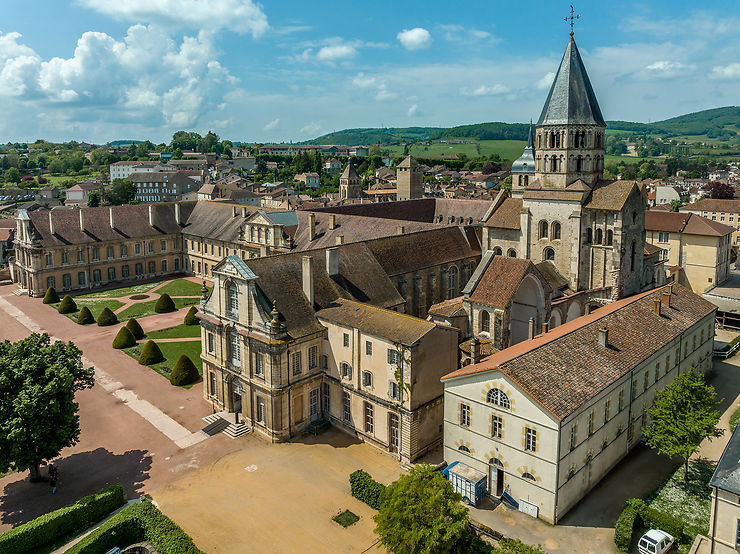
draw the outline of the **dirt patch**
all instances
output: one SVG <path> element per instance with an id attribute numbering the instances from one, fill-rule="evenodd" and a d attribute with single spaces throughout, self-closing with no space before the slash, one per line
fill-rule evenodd
<path id="1" fill-rule="evenodd" d="M 140 300 L 150 298 L 150 295 L 144 294 L 138 294 L 129 297 L 130 300 Z"/>

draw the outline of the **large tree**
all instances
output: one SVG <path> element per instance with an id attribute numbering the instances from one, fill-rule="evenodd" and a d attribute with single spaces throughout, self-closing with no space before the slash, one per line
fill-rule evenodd
<path id="1" fill-rule="evenodd" d="M 671 383 L 658 393 L 654 405 L 646 411 L 651 418 L 649 425 L 643 430 L 648 446 L 669 457 L 682 456 L 684 463 L 684 481 L 688 481 L 688 465 L 690 456 L 694 453 L 705 438 L 720 437 L 725 430 L 717 427 L 721 414 L 716 408 L 720 402 L 716 397 L 715 389 L 706 383 L 703 375 L 696 373 L 693 367 L 687 372 L 680 375 Z"/>
<path id="2" fill-rule="evenodd" d="M 132 181 L 127 179 L 115 179 L 109 187 L 103 189 L 102 198 L 106 205 L 118 205 L 127 204 L 134 200 L 136 193 L 136 187 Z"/>
<path id="3" fill-rule="evenodd" d="M 709 194 L 709 198 L 716 199 L 734 199 L 734 189 L 731 185 L 717 181 L 712 181 L 703 187 L 703 190 Z"/>
<path id="4" fill-rule="evenodd" d="M 41 462 L 56 457 L 63 448 L 77 444 L 80 433 L 78 407 L 74 397 L 77 391 L 92 387 L 94 383 L 94 369 L 84 368 L 81 360 L 82 352 L 72 343 L 56 341 L 52 344 L 48 335 L 35 333 L 24 339 L 14 343 L 7 341 L 0 343 L 0 472 L 29 470 L 32 482 L 40 480 L 39 466 Z"/>
<path id="5" fill-rule="evenodd" d="M 375 531 L 379 536 L 381 542 L 391 553 L 452 552 L 465 537 L 469 523 L 467 509 L 460 502 L 461 496 L 454 492 L 451 483 L 438 474 L 430 465 L 423 464 L 413 467 L 409 474 L 403 476 L 387 487 L 382 496 L 382 505 L 378 513 L 374 518 L 376 525 Z"/>

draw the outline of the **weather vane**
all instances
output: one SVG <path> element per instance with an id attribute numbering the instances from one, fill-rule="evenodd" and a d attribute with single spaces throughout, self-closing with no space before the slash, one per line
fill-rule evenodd
<path id="1" fill-rule="evenodd" d="M 581 15 L 574 15 L 574 9 L 573 5 L 570 5 L 570 17 L 565 17 L 564 20 L 569 23 L 571 28 L 570 35 L 572 37 L 574 33 L 573 31 L 574 23 L 575 19 L 580 19 Z"/>

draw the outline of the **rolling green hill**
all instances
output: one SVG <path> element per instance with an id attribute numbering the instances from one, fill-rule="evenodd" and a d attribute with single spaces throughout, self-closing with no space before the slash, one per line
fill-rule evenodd
<path id="1" fill-rule="evenodd" d="M 409 127 L 407 128 L 364 128 L 348 129 L 323 135 L 305 143 L 310 144 L 339 144 L 351 146 L 376 144 L 380 143 L 385 144 L 390 144 L 400 142 L 413 142 L 427 139 L 433 133 L 443 130 L 443 128 L 433 127 Z"/>

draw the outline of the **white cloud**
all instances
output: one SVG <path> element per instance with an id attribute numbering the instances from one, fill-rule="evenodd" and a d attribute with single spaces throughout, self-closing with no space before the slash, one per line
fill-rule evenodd
<path id="1" fill-rule="evenodd" d="M 349 59 L 355 57 L 357 54 L 357 50 L 352 46 L 345 44 L 338 44 L 340 45 L 324 46 L 318 51 L 316 55 L 317 60 L 324 62 L 334 62 Z"/>
<path id="2" fill-rule="evenodd" d="M 736 62 L 723 66 L 714 66 L 710 74 L 710 78 L 720 80 L 731 80 L 740 79 L 740 63 Z"/>
<path id="3" fill-rule="evenodd" d="M 541 78 L 535 85 L 536 90 L 544 90 L 550 88 L 555 77 L 555 72 L 549 72 Z"/>
<path id="4" fill-rule="evenodd" d="M 264 34 L 269 28 L 267 18 L 260 5 L 250 0 L 120 0 L 116 1 L 104 0 L 78 0 L 79 4 L 106 15 L 136 23 L 157 23 L 170 28 L 174 27 L 213 30 L 225 28 L 242 34 L 249 33 L 255 38 Z"/>
<path id="5" fill-rule="evenodd" d="M 467 28 L 461 25 L 455 24 L 439 25 L 439 27 L 443 30 L 443 36 L 447 41 L 460 43 L 468 45 L 488 40 L 495 42 L 499 42 L 499 39 L 494 39 L 491 33 L 486 31 L 475 28 Z"/>
<path id="6" fill-rule="evenodd" d="M 312 121 L 307 124 L 300 129 L 300 132 L 304 134 L 314 134 L 319 131 L 322 127 L 319 123 Z"/>
<path id="7" fill-rule="evenodd" d="M 409 50 L 415 50 L 426 49 L 430 47 L 432 43 L 432 38 L 430 32 L 423 28 L 418 27 L 411 29 L 405 29 L 397 34 L 397 38 L 401 43 L 403 47 Z"/>
<path id="8" fill-rule="evenodd" d="M 419 108 L 418 104 L 412 104 L 414 105 L 410 106 L 407 112 L 407 116 L 412 117 L 416 117 L 421 115 L 421 112 Z"/>
<path id="9" fill-rule="evenodd" d="M 476 88 L 471 89 L 464 87 L 459 90 L 460 94 L 466 96 L 483 96 L 503 94 L 509 92 L 510 89 L 506 86 L 501 84 L 496 84 L 492 86 L 481 85 Z"/>
<path id="10" fill-rule="evenodd" d="M 280 118 L 277 118 L 267 123 L 263 128 L 264 131 L 268 131 L 273 130 L 277 127 L 280 122 Z"/>
<path id="11" fill-rule="evenodd" d="M 389 90 L 387 82 L 374 76 L 367 76 L 363 73 L 359 73 L 352 81 L 354 87 L 366 90 L 374 93 L 374 99 L 379 101 L 393 99 L 397 97 L 397 94 Z"/>
<path id="12" fill-rule="evenodd" d="M 650 64 L 645 68 L 649 73 L 649 74 L 664 78 L 670 78 L 691 73 L 696 70 L 696 66 L 693 64 L 686 64 L 676 61 L 661 60 Z"/>

